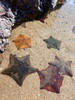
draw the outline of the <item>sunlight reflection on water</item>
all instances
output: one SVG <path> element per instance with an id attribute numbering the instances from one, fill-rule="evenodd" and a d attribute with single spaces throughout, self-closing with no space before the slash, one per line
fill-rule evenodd
<path id="1" fill-rule="evenodd" d="M 68 3 L 72 4 L 75 3 L 75 0 L 67 0 L 67 4 Z"/>

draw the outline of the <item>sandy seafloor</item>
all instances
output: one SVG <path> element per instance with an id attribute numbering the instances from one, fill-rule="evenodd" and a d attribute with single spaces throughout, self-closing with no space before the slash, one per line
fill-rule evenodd
<path id="1" fill-rule="evenodd" d="M 7 68 L 9 63 L 9 55 L 12 54 L 10 53 L 15 54 L 20 57 L 30 54 L 30 59 L 32 66 L 39 69 L 40 70 L 44 69 L 48 66 L 48 62 L 53 61 L 56 55 L 66 60 L 68 60 L 72 61 L 72 65 L 71 68 L 73 73 L 73 77 L 71 78 L 67 76 L 64 76 L 64 80 L 62 85 L 60 89 L 60 94 L 53 93 L 45 90 L 40 90 L 40 81 L 37 73 L 32 74 L 30 75 L 25 79 L 23 84 L 22 87 L 19 87 L 15 81 L 11 78 L 9 76 L 1 75 L 0 73 L 0 100 L 75 100 L 75 33 L 72 32 L 72 30 L 75 25 L 75 4 L 65 4 L 60 10 L 54 11 L 50 14 L 49 14 L 47 19 L 46 19 L 44 24 L 39 21 L 30 22 L 26 23 L 26 28 L 22 27 L 25 25 L 23 24 L 12 31 L 12 34 L 10 38 L 9 39 L 9 45 L 3 55 L 4 57 L 4 59 L 1 65 L 3 70 L 4 69 Z M 32 47 L 25 50 L 22 49 L 18 50 L 17 49 L 14 43 L 12 42 L 19 34 L 23 34 L 31 38 L 32 42 Z M 47 39 L 50 36 L 52 36 L 56 38 L 57 39 L 62 41 L 61 45 L 60 50 L 52 49 L 47 49 L 47 45 L 43 40 L 43 39 Z"/>

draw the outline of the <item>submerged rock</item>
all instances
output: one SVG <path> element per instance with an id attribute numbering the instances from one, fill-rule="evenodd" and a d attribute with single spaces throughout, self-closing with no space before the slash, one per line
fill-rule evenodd
<path id="1" fill-rule="evenodd" d="M 49 11 L 49 9 L 52 10 L 53 6 L 51 2 L 53 1 L 51 0 L 16 0 L 14 3 L 14 0 L 12 0 L 11 5 L 12 3 L 12 8 L 11 8 L 15 16 L 15 23 L 20 23 L 22 21 L 28 21 L 36 19 L 40 19 L 43 15 Z"/>
<path id="2" fill-rule="evenodd" d="M 2 1 L 0 1 L 0 9 L 1 7 L 0 12 L 0 51 L 1 53 L 4 52 L 5 49 L 7 44 L 8 44 L 8 38 L 10 35 L 11 30 L 13 25 L 14 25 L 15 19 L 15 17 L 7 3 L 6 3 Z"/>

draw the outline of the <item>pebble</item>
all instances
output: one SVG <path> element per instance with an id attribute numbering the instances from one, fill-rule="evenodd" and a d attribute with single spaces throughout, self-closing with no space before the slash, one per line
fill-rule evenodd
<path id="1" fill-rule="evenodd" d="M 75 26 L 73 26 L 72 31 L 74 34 L 75 32 Z"/>
<path id="2" fill-rule="evenodd" d="M 0 72 L 2 69 L 2 67 L 0 67 Z"/>

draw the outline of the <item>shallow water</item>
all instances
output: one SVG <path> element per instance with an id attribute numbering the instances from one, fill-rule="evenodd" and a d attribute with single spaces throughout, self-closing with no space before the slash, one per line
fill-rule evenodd
<path id="1" fill-rule="evenodd" d="M 31 75 L 25 79 L 22 87 L 19 87 L 14 80 L 7 76 L 4 76 L 0 74 L 0 100 L 75 100 L 75 55 L 75 35 L 72 31 L 72 30 L 75 25 L 75 4 L 71 4 L 67 3 L 64 5 L 63 5 L 61 9 L 56 11 L 53 11 L 50 15 L 49 13 L 47 20 L 46 18 L 45 23 L 42 23 L 39 21 L 30 22 L 26 23 L 26 28 L 20 26 L 16 28 L 12 31 L 12 34 L 9 40 L 9 45 L 3 55 L 4 57 L 4 59 L 1 66 L 2 66 L 3 69 L 8 67 L 9 61 L 9 56 L 11 53 L 21 57 L 22 56 L 26 56 L 24 55 L 30 54 L 30 60 L 33 67 L 41 69 L 45 69 L 48 65 L 48 62 L 53 61 L 56 55 L 63 58 L 65 60 L 67 60 L 72 61 L 72 65 L 71 67 L 73 74 L 73 79 L 70 78 L 66 76 L 64 76 L 64 80 L 59 95 L 54 93 L 49 92 L 45 90 L 40 90 L 40 82 L 37 73 Z M 23 49 L 17 50 L 17 49 L 14 43 L 12 42 L 19 34 L 23 34 L 31 38 L 32 42 L 32 47 L 24 50 Z M 45 42 L 43 42 L 43 39 L 46 39 L 50 37 L 51 35 L 57 39 L 62 41 L 61 45 L 60 50 L 51 49 L 47 49 L 47 46 Z"/>
<path id="2" fill-rule="evenodd" d="M 67 0 L 67 3 L 71 4 L 75 4 L 75 0 Z"/>

